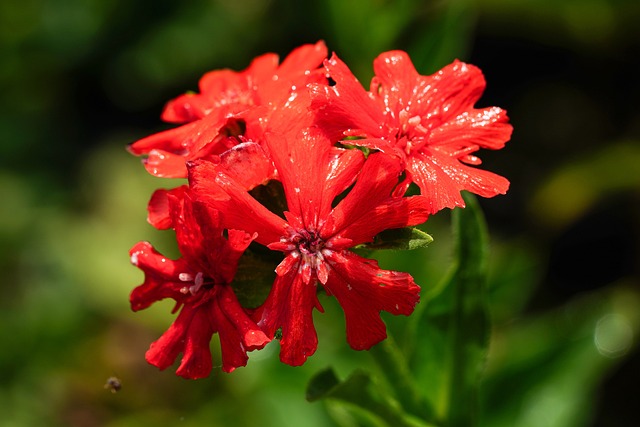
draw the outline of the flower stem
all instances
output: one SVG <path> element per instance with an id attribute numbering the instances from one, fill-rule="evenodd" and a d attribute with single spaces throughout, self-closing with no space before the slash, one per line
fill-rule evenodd
<path id="1" fill-rule="evenodd" d="M 430 423 L 435 423 L 434 411 L 430 404 L 422 396 L 417 387 L 405 358 L 392 336 L 389 335 L 385 340 L 371 348 L 369 352 L 378 365 L 382 373 L 393 390 L 400 403 L 406 411 Z"/>

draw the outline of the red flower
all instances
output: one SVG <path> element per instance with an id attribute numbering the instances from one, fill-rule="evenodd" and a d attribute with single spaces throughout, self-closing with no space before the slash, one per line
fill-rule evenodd
<path id="1" fill-rule="evenodd" d="M 218 156 L 211 156 L 211 161 L 217 164 L 222 164 L 228 170 L 232 171 L 238 177 L 238 181 L 247 191 L 276 177 L 276 172 L 271 161 L 266 155 L 260 145 L 250 142 L 246 142 L 234 146 Z M 178 190 L 157 189 L 153 194 L 148 204 L 148 222 L 156 228 L 161 230 L 173 228 L 174 220 L 171 210 L 169 195 Z"/>
<path id="2" fill-rule="evenodd" d="M 169 367 L 181 352 L 183 355 L 177 374 L 186 378 L 196 379 L 208 376 L 212 368 L 210 341 L 213 334 L 217 332 L 220 338 L 223 370 L 228 373 L 240 366 L 245 366 L 248 358 L 246 352 L 264 347 L 270 340 L 240 305 L 230 285 L 235 273 L 238 260 L 254 237 L 238 230 L 228 230 L 228 238 L 224 238 L 217 214 L 204 209 L 199 203 L 194 202 L 184 186 L 171 191 L 163 193 L 171 214 L 171 225 L 175 230 L 182 257 L 177 260 L 168 259 L 159 253 L 147 242 L 139 242 L 130 250 L 131 262 L 145 273 L 144 283 L 133 290 L 130 297 L 132 309 L 138 311 L 164 298 L 172 298 L 177 302 L 174 312 L 181 308 L 179 315 L 162 337 L 153 343 L 146 354 L 147 361 L 161 369 Z"/>
<path id="3" fill-rule="evenodd" d="M 204 75 L 199 82 L 200 93 L 182 95 L 167 104 L 162 114 L 162 119 L 169 122 L 188 124 L 143 138 L 127 147 L 134 155 L 146 155 L 144 162 L 147 171 L 155 176 L 174 178 L 186 177 L 185 161 L 198 159 L 221 153 L 241 142 L 261 140 L 261 129 L 271 112 L 287 100 L 291 91 L 303 87 L 308 83 L 326 81 L 325 72 L 320 66 L 327 55 L 327 49 L 322 41 L 312 45 L 304 45 L 294 50 L 279 65 L 277 54 L 265 54 L 254 59 L 248 68 L 240 72 L 225 69 L 212 71 Z"/>
<path id="4" fill-rule="evenodd" d="M 375 76 L 372 80 L 370 91 L 366 92 L 344 63 L 334 55 L 325 65 L 336 86 L 312 85 L 313 108 L 317 110 L 318 122 L 332 138 L 341 139 L 347 136 L 363 137 L 348 143 L 380 150 L 402 158 L 408 179 L 404 185 L 414 182 L 431 203 L 430 212 L 434 213 L 446 207 L 465 206 L 459 191 L 466 190 L 485 197 L 490 197 L 507 192 L 509 182 L 501 176 L 473 167 L 482 163 L 474 154 L 479 148 L 500 149 L 511 136 L 512 129 L 505 111 L 496 107 L 475 109 L 474 105 L 484 91 L 485 81 L 480 69 L 457 60 L 431 76 L 419 75 L 407 54 L 401 50 L 382 53 L 374 62 Z"/>
<path id="5" fill-rule="evenodd" d="M 270 338 L 281 328 L 281 360 L 291 365 L 301 365 L 317 348 L 317 337 L 312 318 L 313 308 L 323 311 L 316 294 L 318 281 L 327 293 L 336 297 L 345 312 L 347 340 L 354 349 L 367 349 L 386 337 L 386 328 L 380 317 L 380 311 L 406 315 L 411 313 L 419 299 L 419 288 L 409 274 L 380 269 L 375 261 L 362 258 L 347 249 L 370 240 L 382 230 L 419 224 L 427 219 L 427 206 L 423 197 L 399 197 L 391 195 L 402 171 L 396 159 L 377 153 L 365 160 L 360 150 L 348 150 L 332 147 L 330 141 L 314 127 L 295 131 L 295 120 L 289 125 L 282 123 L 278 131 L 267 134 L 266 142 L 285 192 L 288 210 L 282 218 L 259 203 L 238 183 L 234 173 L 219 165 L 204 161 L 196 161 L 189 166 L 190 185 L 196 197 L 214 211 L 219 210 L 223 227 L 233 229 L 239 229 L 256 236 L 254 241 L 284 253 L 284 258 L 276 270 L 277 276 L 269 296 L 257 313 L 260 317 L 259 324 Z M 333 207 L 337 197 L 354 184 L 348 194 Z"/>

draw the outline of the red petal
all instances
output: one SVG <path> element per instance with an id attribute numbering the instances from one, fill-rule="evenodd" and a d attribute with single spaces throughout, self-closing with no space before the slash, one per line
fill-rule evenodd
<path id="1" fill-rule="evenodd" d="M 211 312 L 212 319 L 215 319 L 215 324 L 220 338 L 223 368 L 224 372 L 232 372 L 235 368 L 246 365 L 247 359 L 246 352 L 263 348 L 270 340 L 267 336 L 247 314 L 241 306 L 231 288 L 227 286 L 221 286 L 218 292 L 214 308 Z"/>
<path id="2" fill-rule="evenodd" d="M 230 284 L 235 276 L 239 259 L 250 244 L 257 236 L 249 234 L 239 230 L 227 230 L 228 238 L 223 237 L 223 230 L 220 225 L 220 217 L 219 213 L 213 210 L 209 209 L 204 205 L 200 203 L 195 203 L 193 207 L 194 213 L 200 225 L 203 238 L 202 249 L 206 257 L 205 268 L 211 278 L 218 284 Z"/>
<path id="3" fill-rule="evenodd" d="M 393 117 L 398 118 L 398 114 L 400 110 L 411 105 L 410 100 L 412 99 L 418 78 L 420 77 L 407 53 L 402 51 L 389 51 L 380 55 L 374 60 L 373 64 L 375 76 L 372 80 L 370 91 L 374 96 L 382 98 L 384 107 Z"/>
<path id="4" fill-rule="evenodd" d="M 502 177 L 493 173 L 465 165 L 458 160 L 446 155 L 439 155 L 434 149 L 428 154 L 416 154 L 409 159 L 407 167 L 412 179 L 421 188 L 421 194 L 429 200 L 429 212 L 434 213 L 444 208 L 453 208 L 457 206 L 464 207 L 464 201 L 460 194 L 460 190 L 466 190 L 484 197 L 492 197 L 498 194 L 505 194 L 509 186 L 509 181 Z"/>
<path id="5" fill-rule="evenodd" d="M 263 348 L 270 340 L 242 308 L 230 287 L 221 285 L 210 292 L 215 292 L 207 303 L 195 305 L 185 305 L 173 324 L 157 341 L 152 344 L 146 355 L 149 362 L 163 370 L 173 364 L 179 353 L 184 353 L 176 374 L 191 379 L 207 377 L 212 369 L 210 342 L 213 333 L 218 332 L 220 337 L 223 371 L 230 372 L 240 366 L 245 366 L 247 361 L 247 351 Z"/>
<path id="6" fill-rule="evenodd" d="M 284 363 L 294 366 L 302 365 L 315 351 L 317 347 L 317 335 L 314 327 L 312 314 L 313 308 L 320 306 L 317 298 L 315 285 L 303 282 L 295 267 L 287 275 L 277 276 L 272 289 L 267 299 L 261 308 L 262 318 L 259 324 L 268 336 L 274 336 L 277 329 L 282 328 L 280 360 Z"/>
<path id="7" fill-rule="evenodd" d="M 467 111 L 433 129 L 429 138 L 429 146 L 439 146 L 448 145 L 454 147 L 467 147 L 476 145 L 483 148 L 494 149 L 501 149 L 510 138 L 512 131 L 512 126 L 508 123 L 508 118 L 505 111 L 497 107 L 492 107 L 484 109 Z"/>
<path id="8" fill-rule="evenodd" d="M 189 93 L 180 96 L 168 102 L 161 114 L 161 120 L 172 123 L 188 123 L 200 119 L 206 115 L 211 108 L 210 102 L 202 95 Z"/>
<path id="9" fill-rule="evenodd" d="M 377 233 L 385 229 L 414 225 L 424 222 L 428 215 L 424 202 L 416 199 L 402 199 L 392 197 L 391 192 L 397 184 L 401 169 L 400 163 L 381 153 L 376 153 L 369 156 L 355 186 L 331 213 L 322 233 L 325 237 L 336 236 L 351 239 L 354 244 L 370 241 Z"/>
<path id="10" fill-rule="evenodd" d="M 283 276 L 298 268 L 300 261 L 300 257 L 299 253 L 295 252 L 289 252 L 275 269 L 276 275 Z M 274 245 L 269 245 L 269 248 L 273 250 L 279 250 L 275 248 L 274 249 Z"/>
<path id="11" fill-rule="evenodd" d="M 199 122 L 195 122 L 156 133 L 141 139 L 133 143 L 127 147 L 128 151 L 135 155 L 142 155 L 147 154 L 154 149 L 174 153 L 184 152 L 185 148 L 182 142 L 189 142 L 197 133 Z"/>
<path id="12" fill-rule="evenodd" d="M 187 174 L 187 169 L 185 164 L 186 158 L 183 156 L 160 150 L 152 149 L 147 157 L 143 162 L 145 169 L 152 175 L 162 178 L 186 178 Z"/>
<path id="13" fill-rule="evenodd" d="M 146 360 L 151 364 L 163 370 L 172 365 L 177 357 L 184 349 L 184 338 L 191 323 L 192 318 L 195 314 L 195 310 L 191 309 L 183 309 L 176 319 L 166 332 L 156 341 L 151 344 L 146 354 Z"/>
<path id="14" fill-rule="evenodd" d="M 277 72 L 279 60 L 279 56 L 274 53 L 267 53 L 254 58 L 248 68 L 240 73 L 247 79 L 248 88 L 255 89 L 265 83 L 273 80 L 273 77 Z"/>
<path id="15" fill-rule="evenodd" d="M 208 98 L 211 108 L 217 107 L 224 104 L 245 102 L 251 99 L 251 93 L 248 91 L 249 87 L 247 75 L 248 71 L 239 72 L 227 69 L 209 71 L 202 76 L 199 82 L 200 92 Z M 260 57 L 253 61 L 260 61 Z"/>
<path id="16" fill-rule="evenodd" d="M 177 193 L 173 192 L 167 195 L 179 250 L 184 259 L 188 260 L 193 267 L 193 270 L 206 272 L 209 277 L 217 281 L 219 278 L 216 274 L 215 267 L 212 269 L 208 260 L 210 255 L 204 246 L 206 242 L 212 240 L 220 244 L 224 243 L 224 239 L 222 234 L 223 230 L 217 223 L 215 228 L 210 223 L 207 229 L 202 228 L 201 220 L 196 213 L 190 192 Z"/>
<path id="17" fill-rule="evenodd" d="M 241 186 L 248 190 L 252 189 L 259 185 L 267 183 L 270 180 L 275 178 L 276 172 L 271 161 L 261 146 L 253 142 L 246 142 L 237 145 L 221 154 L 220 159 L 225 168 L 226 173 L 233 178 Z"/>
<path id="18" fill-rule="evenodd" d="M 420 77 L 414 90 L 414 96 L 411 101 L 412 109 L 409 116 L 419 115 L 426 118 L 430 117 L 440 123 L 451 120 L 460 114 L 471 109 L 481 96 L 486 86 L 483 74 L 477 67 L 456 60 L 431 76 Z"/>
<path id="19" fill-rule="evenodd" d="M 193 308 L 194 314 L 191 319 L 183 336 L 181 342 L 184 346 L 182 350 L 183 356 L 180 365 L 176 371 L 176 374 L 188 379 L 206 378 L 210 373 L 212 368 L 212 358 L 210 348 L 210 342 L 214 331 L 208 313 L 210 309 L 210 305 L 206 305 Z M 174 324 L 178 322 L 183 313 L 190 311 L 191 307 L 185 306 L 176 320 Z"/>
<path id="20" fill-rule="evenodd" d="M 218 114 L 210 114 L 200 120 L 172 129 L 154 134 L 138 141 L 128 147 L 129 151 L 136 155 L 148 155 L 144 162 L 148 172 L 155 176 L 169 178 L 183 178 L 187 176 L 185 161 L 206 158 L 214 154 L 218 154 L 227 149 L 227 138 L 220 132 L 225 129 L 229 119 Z"/>
<path id="21" fill-rule="evenodd" d="M 172 298 L 178 301 L 183 301 L 184 295 L 179 291 L 184 285 L 179 279 L 180 273 L 196 274 L 183 259 L 173 260 L 167 258 L 158 252 L 147 242 L 139 242 L 130 250 L 131 262 L 145 273 L 144 283 L 135 288 L 130 295 L 130 301 L 132 310 L 137 311 L 146 308 L 155 302 L 167 298 Z"/>
<path id="22" fill-rule="evenodd" d="M 322 65 L 322 61 L 326 58 L 328 53 L 326 45 L 322 40 L 316 43 L 303 45 L 291 51 L 287 57 L 282 62 L 278 69 L 278 76 L 288 78 L 302 76 L 308 76 L 315 70 Z"/>
<path id="23" fill-rule="evenodd" d="M 295 49 L 287 56 L 276 70 L 264 75 L 261 84 L 256 87 L 262 105 L 277 109 L 288 99 L 293 92 L 301 90 L 309 83 L 314 82 L 321 82 L 326 83 L 325 71 L 319 68 L 327 55 L 327 49 L 323 42 L 319 42 L 314 45 L 304 45 Z"/>
<path id="24" fill-rule="evenodd" d="M 176 372 L 180 376 L 190 379 L 204 378 L 209 375 L 212 368 L 211 355 L 209 345 L 213 331 L 207 315 L 207 310 L 185 306 L 169 329 L 156 341 L 152 343 L 146 354 L 146 358 L 149 363 L 161 369 L 165 369 L 173 364 L 179 353 L 183 353 L 182 361 Z"/>
<path id="25" fill-rule="evenodd" d="M 325 60 L 324 64 L 329 74 L 336 84 L 330 87 L 325 85 L 309 85 L 312 101 L 311 107 L 316 113 L 318 124 L 328 135 L 334 141 L 341 140 L 349 129 L 361 129 L 365 131 L 367 136 L 377 138 L 385 136 L 381 125 L 386 121 L 384 115 L 378 105 L 362 86 L 343 61 L 334 54 L 330 60 Z"/>
<path id="26" fill-rule="evenodd" d="M 286 222 L 275 214 L 271 212 L 252 197 L 245 189 L 226 173 L 224 167 L 215 165 L 210 162 L 196 161 L 189 167 L 189 179 L 192 190 L 198 200 L 204 202 L 208 208 L 220 211 L 222 215 L 222 224 L 224 228 L 242 230 L 251 235 L 257 233 L 256 241 L 264 245 L 277 241 L 285 234 Z"/>
<path id="27" fill-rule="evenodd" d="M 341 253 L 334 252 L 330 258 L 332 270 L 325 288 L 329 294 L 334 295 L 344 310 L 346 322 L 347 341 L 355 350 L 366 350 L 386 337 L 386 328 L 380 316 L 380 311 L 386 311 L 395 315 L 407 315 L 411 314 L 419 300 L 419 289 L 410 274 L 380 269 L 375 261 L 366 259 L 346 251 Z"/>
<path id="28" fill-rule="evenodd" d="M 148 213 L 147 220 L 151 225 L 160 230 L 170 229 L 173 224 L 170 214 L 169 204 L 167 194 L 169 190 L 163 189 L 157 189 L 152 195 L 147 207 Z"/>
<path id="29" fill-rule="evenodd" d="M 316 128 L 304 129 L 296 128 L 300 130 L 285 134 L 269 134 L 266 141 L 285 191 L 289 211 L 296 216 L 300 217 L 306 229 L 310 230 L 317 229 L 320 218 L 325 218 L 331 209 L 331 205 L 336 196 L 347 188 L 355 179 L 364 161 L 362 153 L 358 150 L 343 150 L 332 147 L 330 141 L 320 132 Z"/>
<path id="30" fill-rule="evenodd" d="M 156 190 L 152 195 L 147 208 L 148 212 L 148 222 L 158 229 L 163 229 L 174 228 L 177 217 L 176 218 L 175 212 L 172 212 L 172 205 L 181 204 L 188 190 L 188 186 L 184 185 L 170 190 L 162 189 Z"/>
<path id="31" fill-rule="evenodd" d="M 427 220 L 429 215 L 429 203 L 424 197 L 418 196 L 412 197 L 397 197 L 391 198 L 375 207 L 365 215 L 359 218 L 354 218 L 352 222 L 338 235 L 352 240 L 351 247 L 358 244 L 372 241 L 375 235 L 387 229 L 401 228 L 421 224 Z"/>

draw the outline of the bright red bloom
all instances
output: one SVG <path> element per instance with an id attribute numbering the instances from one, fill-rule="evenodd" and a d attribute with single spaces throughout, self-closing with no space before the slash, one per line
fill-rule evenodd
<path id="1" fill-rule="evenodd" d="M 270 159 L 268 159 L 265 152 L 257 143 L 246 142 L 234 146 L 223 153 L 209 158 L 212 162 L 223 165 L 227 170 L 232 171 L 238 179 L 238 183 L 243 186 L 246 190 L 250 190 L 259 185 L 263 184 L 276 177 L 276 172 Z M 156 228 L 161 230 L 173 228 L 174 218 L 171 211 L 169 195 L 178 190 L 157 189 L 153 194 L 148 204 L 148 222 Z"/>
<path id="2" fill-rule="evenodd" d="M 363 88 L 344 63 L 335 56 L 325 62 L 325 67 L 336 84 L 330 87 L 325 85 L 312 85 L 313 108 L 317 110 L 318 122 L 332 138 L 338 140 L 350 135 L 363 138 L 348 143 L 380 150 L 398 156 L 403 162 L 408 177 L 405 186 L 414 181 L 431 203 L 430 212 L 434 213 L 446 207 L 465 206 L 459 191 L 466 190 L 484 197 L 490 197 L 507 192 L 509 182 L 501 176 L 473 167 L 482 163 L 474 154 L 479 148 L 500 149 L 509 140 L 512 130 L 505 111 L 496 107 L 477 109 L 473 107 L 486 87 L 484 77 L 477 67 L 456 61 L 431 76 L 421 76 L 416 70 L 407 54 L 401 51 L 389 51 L 378 56 L 374 62 L 375 75 L 368 92 Z"/>
<path id="3" fill-rule="evenodd" d="M 313 82 L 326 82 L 325 70 L 320 68 L 328 50 L 322 41 L 313 45 L 304 45 L 294 50 L 279 64 L 277 54 L 265 54 L 254 59 L 248 68 L 240 72 L 225 69 L 212 71 L 204 75 L 199 82 L 200 93 L 185 94 L 169 102 L 162 113 L 162 119 L 169 122 L 188 124 L 143 138 L 128 147 L 130 152 L 136 155 L 147 155 L 144 164 L 149 173 L 161 177 L 179 178 L 187 176 L 185 161 L 204 158 L 221 153 L 239 143 L 249 141 L 260 142 L 262 127 L 273 111 L 286 101 L 291 92 Z"/>
<path id="4" fill-rule="evenodd" d="M 345 312 L 347 340 L 354 349 L 367 349 L 386 337 L 386 328 L 380 317 L 381 310 L 396 314 L 410 315 L 419 299 L 419 288 L 409 274 L 380 269 L 375 261 L 363 258 L 347 249 L 370 240 L 382 230 L 419 224 L 426 220 L 428 207 L 423 197 L 400 197 L 392 195 L 402 170 L 396 159 L 379 153 L 370 155 L 366 160 L 360 150 L 346 150 L 333 147 L 325 135 L 313 127 L 296 131 L 293 119 L 289 127 L 284 122 L 278 131 L 267 134 L 266 142 L 284 189 L 288 208 L 283 218 L 270 211 L 255 199 L 238 183 L 234 173 L 219 165 L 204 161 L 196 161 L 189 166 L 189 179 L 192 190 L 198 199 L 220 213 L 223 227 L 233 229 L 239 229 L 256 236 L 254 241 L 284 253 L 284 258 L 276 270 L 277 276 L 267 300 L 258 310 L 259 324 L 270 338 L 281 328 L 281 360 L 291 365 L 301 365 L 317 348 L 317 337 L 312 318 L 313 308 L 323 311 L 317 297 L 317 282 L 321 284 L 327 294 L 335 296 Z M 333 207 L 337 197 L 354 184 L 348 194 Z"/>
<path id="5" fill-rule="evenodd" d="M 134 311 L 143 309 L 155 302 L 169 297 L 176 301 L 174 312 L 180 309 L 178 317 L 162 337 L 153 343 L 146 354 L 147 361 L 161 369 L 169 368 L 181 352 L 183 356 L 176 374 L 193 379 L 208 376 L 212 368 L 210 341 L 213 334 L 217 332 L 220 338 L 223 370 L 228 373 L 240 366 L 245 366 L 248 358 L 246 352 L 264 347 L 270 340 L 240 305 L 230 285 L 236 271 L 238 260 L 253 238 L 250 234 L 236 230 L 228 230 L 228 238 L 224 237 L 217 213 L 204 209 L 200 203 L 193 202 L 185 186 L 162 193 L 170 210 L 170 227 L 175 229 L 182 257 L 177 260 L 168 259 L 158 252 L 147 242 L 139 242 L 130 250 L 131 262 L 145 273 L 144 283 L 133 290 L 130 297 L 131 306 Z"/>

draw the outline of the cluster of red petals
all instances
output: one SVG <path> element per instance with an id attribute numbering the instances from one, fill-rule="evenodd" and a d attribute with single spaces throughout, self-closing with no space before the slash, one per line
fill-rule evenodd
<path id="1" fill-rule="evenodd" d="M 156 190 L 148 205 L 148 220 L 156 229 L 174 229 L 181 257 L 176 260 L 166 258 L 145 241 L 131 248 L 131 261 L 145 273 L 144 282 L 132 291 L 130 299 L 133 310 L 140 310 L 164 298 L 174 299 L 179 313 L 173 324 L 147 351 L 147 361 L 164 370 L 182 354 L 177 374 L 189 379 L 208 376 L 213 366 L 209 344 L 213 333 L 219 334 L 223 371 L 228 372 L 247 364 L 247 352 L 260 349 L 278 335 L 282 362 L 299 366 L 316 351 L 318 340 L 313 321 L 313 309 L 323 311 L 317 292 L 335 297 L 345 313 L 347 342 L 356 350 L 365 350 L 387 337 L 380 312 L 409 316 L 418 302 L 420 288 L 408 273 L 380 269 L 376 261 L 358 256 L 351 248 L 370 242 L 382 231 L 421 224 L 433 213 L 445 207 L 463 206 L 460 190 L 466 190 L 488 197 L 507 192 L 508 180 L 474 167 L 481 162 L 474 154 L 480 148 L 500 149 L 512 133 L 505 111 L 495 108 L 474 109 L 486 83 L 477 68 L 457 61 L 431 76 L 419 76 L 405 52 L 385 52 L 373 63 L 376 76 L 367 92 L 335 54 L 329 61 L 324 43 L 299 47 L 280 63 L 274 53 L 258 57 L 242 72 L 223 70 L 208 72 L 200 81 L 199 92 L 180 96 L 167 104 L 161 118 L 183 125 L 145 138 L 129 146 L 131 153 L 144 156 L 145 168 L 155 176 L 188 178 L 188 184 L 171 190 Z M 251 243 L 283 254 L 268 296 L 259 307 L 243 308 L 232 287 L 239 260 Z M 284 191 L 285 212 L 275 212 L 253 197 L 251 190 L 274 179 L 280 182 Z M 420 195 L 408 197 L 405 190 L 413 181 L 420 189 Z M 367 147 L 364 151 L 349 146 Z"/>
<path id="2" fill-rule="evenodd" d="M 323 41 L 312 45 L 304 45 L 294 50 L 280 64 L 277 54 L 265 54 L 254 59 L 248 68 L 240 72 L 225 69 L 208 72 L 199 81 L 199 93 L 184 94 L 167 103 L 161 117 L 165 121 L 184 125 L 152 135 L 135 142 L 127 148 L 134 155 L 145 156 L 144 163 L 148 172 L 158 177 L 183 178 L 187 176 L 185 161 L 215 156 L 242 142 L 251 141 L 260 142 L 262 127 L 268 119 L 288 97 L 291 91 L 315 82 L 326 83 L 326 73 L 320 67 L 327 54 L 327 49 Z"/>
<path id="3" fill-rule="evenodd" d="M 386 337 L 385 327 L 380 317 L 380 311 L 409 315 L 419 299 L 419 289 L 409 274 L 383 270 L 372 260 L 363 258 L 348 250 L 353 246 L 372 241 L 375 235 L 384 230 L 420 224 L 428 218 L 427 201 L 422 196 L 402 197 L 392 195 L 402 171 L 398 162 L 382 153 L 371 154 L 366 161 L 361 151 L 336 148 L 316 127 L 292 131 L 269 134 L 266 140 L 285 192 L 288 209 L 283 219 L 259 203 L 237 182 L 235 174 L 222 165 L 204 161 L 194 162 L 190 167 L 190 183 L 195 196 L 213 211 L 220 212 L 223 226 L 232 229 L 240 228 L 257 236 L 254 241 L 284 254 L 284 259 L 276 269 L 277 276 L 269 297 L 259 309 L 260 325 L 269 337 L 281 328 L 281 361 L 293 365 L 300 365 L 316 350 L 317 338 L 312 319 L 313 308 L 323 311 L 317 297 L 316 284 L 322 286 L 327 294 L 335 296 L 345 312 L 348 342 L 354 349 L 367 349 Z M 353 183 L 351 190 L 334 208 L 331 203 Z"/>
<path id="4" fill-rule="evenodd" d="M 145 282 L 133 290 L 130 297 L 131 306 L 134 311 L 146 308 L 154 302 L 170 297 L 176 301 L 174 312 L 180 310 L 178 317 L 162 337 L 152 344 L 146 355 L 147 361 L 162 369 L 172 365 L 179 354 L 183 355 L 177 374 L 186 378 L 197 378 L 206 377 L 212 369 L 212 358 L 210 350 L 210 341 L 213 334 L 218 333 L 221 341 L 222 369 L 226 372 L 231 372 L 237 367 L 246 365 L 248 351 L 263 348 L 270 340 L 249 314 L 239 303 L 230 285 L 234 277 L 238 260 L 255 236 L 239 230 L 228 230 L 228 237 L 224 237 L 218 214 L 204 208 L 200 203 L 193 201 L 189 190 L 184 186 L 163 193 L 166 201 L 168 219 L 176 233 L 178 244 L 182 257 L 176 260 L 169 259 L 158 252 L 147 242 L 139 242 L 130 250 L 131 262 L 145 273 Z"/>
<path id="5" fill-rule="evenodd" d="M 460 193 L 462 189 L 487 198 L 506 193 L 509 183 L 504 177 L 476 168 L 482 162 L 474 153 L 481 148 L 501 149 L 510 138 L 512 129 L 505 111 L 497 107 L 475 109 L 474 105 L 483 93 L 486 84 L 482 73 L 477 67 L 456 60 L 433 75 L 423 76 L 417 72 L 408 55 L 401 51 L 391 51 L 379 55 L 374 62 L 374 75 L 369 92 L 364 89 L 342 61 L 335 54 L 323 64 L 336 85 L 332 86 L 313 84 L 311 88 L 314 100 L 312 108 L 316 111 L 318 123 L 332 138 L 359 137 L 349 143 L 382 151 L 401 159 L 408 178 L 406 184 L 415 183 L 431 205 L 430 211 L 434 213 L 442 209 L 465 205 Z"/>

